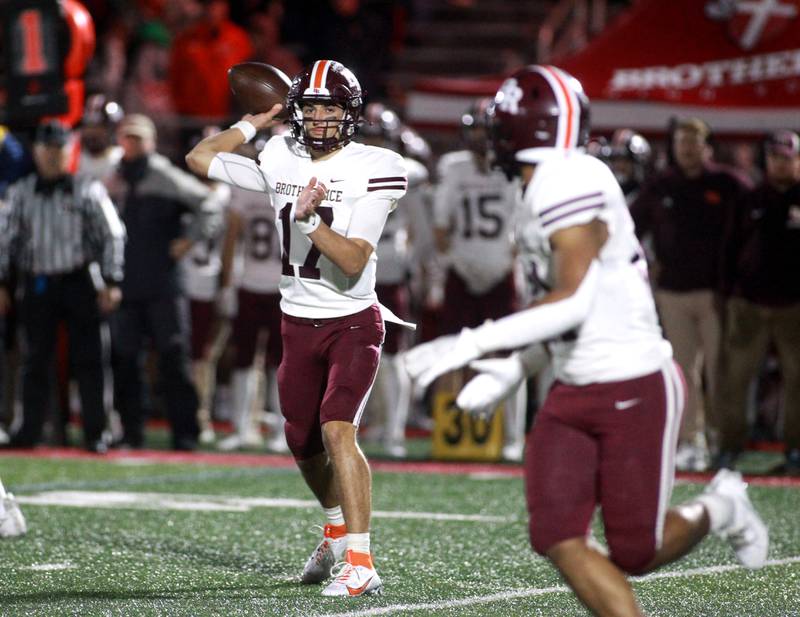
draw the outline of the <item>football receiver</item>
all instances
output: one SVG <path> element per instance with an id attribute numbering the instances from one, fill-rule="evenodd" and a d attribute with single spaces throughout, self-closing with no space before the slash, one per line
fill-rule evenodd
<path id="1" fill-rule="evenodd" d="M 767 557 L 768 531 L 750 502 L 740 475 L 726 470 L 717 475 L 703 494 L 690 502 L 668 509 L 674 474 L 674 455 L 685 395 L 683 378 L 661 333 L 643 259 L 622 191 L 608 167 L 582 150 L 588 139 L 589 103 L 578 80 L 556 67 L 532 64 L 508 77 L 498 91 L 489 117 L 494 151 L 507 174 L 520 177 L 524 188 L 517 225 L 521 251 L 542 289 L 532 307 L 474 329 L 464 329 L 433 362 L 414 364 L 414 349 L 409 354 L 410 368 L 423 383 L 491 352 L 545 343 L 557 378 L 529 433 L 525 470 L 530 539 L 535 551 L 549 557 L 582 602 L 597 616 L 642 617 L 642 613 L 624 573 L 644 573 L 683 556 L 711 530 L 728 539 L 741 563 L 750 568 L 762 567 Z M 490 394 L 509 391 L 533 365 L 527 351 L 511 359 L 487 360 L 472 366 L 497 386 Z M 596 507 L 600 506 L 609 552 L 598 551 L 586 536 Z"/>

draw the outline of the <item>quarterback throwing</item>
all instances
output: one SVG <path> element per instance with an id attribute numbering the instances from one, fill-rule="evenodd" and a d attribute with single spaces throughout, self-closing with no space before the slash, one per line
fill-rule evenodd
<path id="1" fill-rule="evenodd" d="M 229 129 L 198 144 L 187 156 L 187 163 L 197 173 L 247 189 L 266 193 L 273 208 L 282 250 L 281 293 L 283 356 L 277 375 L 287 441 L 307 484 L 319 501 L 327 517 L 322 540 L 309 558 L 302 575 L 303 583 L 318 583 L 330 578 L 335 562 L 334 579 L 323 589 L 323 595 L 347 597 L 381 592 L 382 584 L 373 564 L 370 548 L 371 480 L 368 464 L 356 441 L 356 432 L 378 368 L 385 329 L 375 294 L 376 248 L 388 216 L 407 189 L 406 171 L 400 156 L 386 149 L 352 142 L 363 105 L 361 87 L 352 72 L 337 61 L 318 60 L 294 77 L 286 102 L 290 119 L 291 136 L 272 136 L 256 161 L 230 153 L 240 144 L 252 138 L 258 130 L 273 126 L 281 104 L 264 113 L 246 116 Z"/>

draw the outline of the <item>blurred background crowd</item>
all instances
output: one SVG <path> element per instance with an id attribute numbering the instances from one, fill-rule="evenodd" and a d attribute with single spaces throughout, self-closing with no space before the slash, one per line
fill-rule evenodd
<path id="1" fill-rule="evenodd" d="M 86 94 L 74 122 L 10 123 L 0 133 L 0 304 L 3 342 L 0 376 L 0 441 L 15 447 L 76 442 L 94 452 L 151 445 L 148 419 L 168 422 L 171 448 L 262 449 L 286 453 L 274 375 L 281 358 L 277 285 L 282 267 L 273 213 L 260 196 L 199 180 L 186 171 L 182 158 L 196 141 L 239 118 L 228 88 L 227 68 L 248 60 L 270 63 L 292 76 L 313 59 L 332 57 L 354 70 L 367 94 L 359 140 L 399 151 L 409 168 L 409 192 L 389 222 L 378 249 L 378 294 L 382 302 L 419 327 L 413 336 L 389 329 L 379 376 L 365 418 L 363 439 L 378 442 L 389 456 L 405 457 L 407 432 L 432 430 L 432 393 L 413 392 L 402 365 L 402 351 L 417 342 L 481 324 L 525 305 L 541 282 L 531 279 L 516 261 L 513 228 L 516 187 L 490 165 L 485 114 L 499 78 L 525 64 L 579 51 L 643 2 L 487 2 L 476 0 L 337 0 L 314 2 L 196 0 L 84 1 L 95 27 L 97 44 L 82 77 Z M 678 468 L 693 471 L 735 466 L 738 455 L 758 441 L 783 444 L 786 473 L 800 473 L 800 142 L 800 122 L 717 131 L 713 117 L 675 111 L 657 126 L 604 122 L 594 132 L 588 151 L 610 165 L 625 192 L 646 254 L 662 324 L 691 387 L 679 445 Z M 525 430 L 548 383 L 547 371 L 504 404 L 503 459 L 520 460 Z M 458 113 L 426 113 L 422 78 L 434 77 L 438 90 L 452 88 Z M 254 157 L 268 135 L 262 135 L 241 153 Z M 7 35 L 1 49 L 6 57 L 14 47 Z M 737 3 L 707 2 L 721 11 Z"/>

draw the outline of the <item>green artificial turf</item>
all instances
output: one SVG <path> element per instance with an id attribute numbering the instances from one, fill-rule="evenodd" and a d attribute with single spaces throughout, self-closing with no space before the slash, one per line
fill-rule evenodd
<path id="1" fill-rule="evenodd" d="M 30 529 L 27 536 L 0 541 L 0 616 L 25 615 L 166 615 L 170 616 L 239 615 L 313 616 L 352 613 L 357 615 L 580 616 L 588 614 L 566 590 L 552 566 L 529 550 L 522 481 L 514 478 L 477 479 L 466 475 L 374 473 L 374 491 L 373 552 L 386 591 L 379 597 L 344 599 L 320 597 L 320 586 L 301 586 L 297 581 L 303 565 L 320 536 L 314 526 L 324 522 L 309 493 L 295 470 L 265 467 L 243 467 L 1 457 L 0 474 L 6 486 L 21 498 Z M 688 558 L 664 568 L 655 576 L 633 582 L 647 615 L 669 617 L 787 617 L 800 615 L 800 488 L 752 486 L 750 495 L 771 529 L 770 567 L 754 573 L 738 568 L 730 547 L 716 538 L 707 539 Z M 156 493 L 133 507 L 82 507 L 25 504 L 25 500 L 55 492 L 82 491 L 87 500 L 120 493 Z M 264 507 L 246 499 L 273 498 L 301 500 L 295 507 Z M 703 490 L 700 484 L 678 484 L 673 501 L 680 502 Z M 439 519 L 424 513 L 486 516 L 490 520 Z"/>

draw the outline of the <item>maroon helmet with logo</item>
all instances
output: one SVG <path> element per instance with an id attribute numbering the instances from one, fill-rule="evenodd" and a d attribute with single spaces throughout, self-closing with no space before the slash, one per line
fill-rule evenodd
<path id="1" fill-rule="evenodd" d="M 546 65 L 530 65 L 519 70 L 504 81 L 497 93 L 489 112 L 490 135 L 496 164 L 510 175 L 515 175 L 519 163 L 538 163 L 548 158 L 583 146 L 587 143 L 589 135 L 589 102 L 579 81 L 557 67 Z"/>
<path id="2" fill-rule="evenodd" d="M 355 134 L 363 103 L 362 90 L 356 77 L 348 68 L 338 62 L 330 60 L 318 60 L 295 76 L 287 96 L 292 134 L 295 140 L 309 148 L 323 151 L 336 149 L 348 143 Z M 309 103 L 314 104 L 333 104 L 344 108 L 343 119 L 327 122 L 338 126 L 338 131 L 334 137 L 314 138 L 304 129 L 302 106 Z"/>

